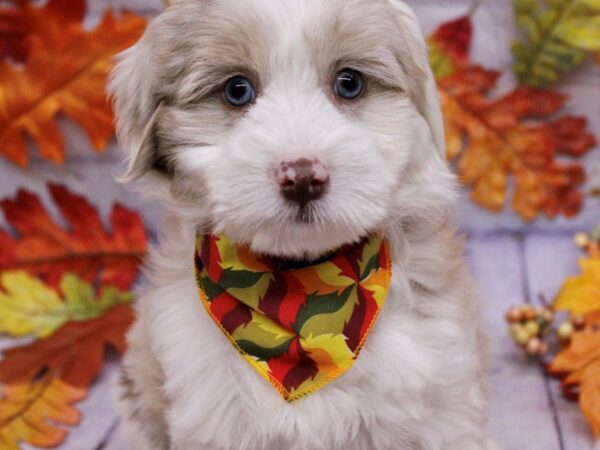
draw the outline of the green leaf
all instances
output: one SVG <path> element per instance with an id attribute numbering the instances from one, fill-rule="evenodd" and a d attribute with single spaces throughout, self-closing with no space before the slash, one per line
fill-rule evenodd
<path id="1" fill-rule="evenodd" d="M 99 317 L 108 310 L 118 305 L 131 303 L 133 298 L 129 292 L 123 292 L 111 287 L 104 287 L 99 298 L 95 294 L 93 286 L 83 281 L 74 274 L 66 274 L 61 278 L 60 288 L 62 295 L 46 285 L 36 278 L 24 272 L 3 272 L 0 277 L 0 284 L 3 290 L 0 291 L 0 332 L 17 337 L 30 335 L 34 335 L 39 338 L 45 338 L 51 335 L 64 324 L 69 321 L 85 321 Z"/>
<path id="2" fill-rule="evenodd" d="M 522 41 L 516 41 L 512 47 L 515 60 L 515 71 L 521 83 L 537 87 L 545 87 L 554 83 L 585 60 L 589 52 L 596 52 L 600 50 L 600 0 L 529 0 L 513 0 L 517 24 L 525 36 Z"/>

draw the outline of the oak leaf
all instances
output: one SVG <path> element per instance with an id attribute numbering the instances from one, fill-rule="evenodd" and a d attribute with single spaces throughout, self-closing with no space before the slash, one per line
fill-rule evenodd
<path id="1" fill-rule="evenodd" d="M 58 445 L 64 441 L 67 431 L 57 425 L 75 425 L 79 423 L 80 413 L 71 405 L 86 396 L 87 390 L 73 387 L 57 379 L 48 378 L 33 384 L 22 384 L 6 386 L 0 389 L 0 447 L 4 450 L 19 450 L 22 442 L 39 447 L 50 448 Z"/>
<path id="2" fill-rule="evenodd" d="M 0 362 L 0 382 L 7 384 L 31 383 L 39 375 L 45 373 L 56 373 L 61 380 L 72 386 L 86 389 L 102 369 L 106 348 L 110 347 L 122 353 L 126 348 L 125 335 L 133 321 L 134 315 L 130 305 L 120 305 L 109 310 L 100 317 L 84 322 L 70 322 L 63 326 L 47 339 L 38 341 L 26 346 L 10 349 L 4 352 L 4 357 Z"/>
<path id="3" fill-rule="evenodd" d="M 551 374 L 563 377 L 563 389 L 568 397 L 579 397 L 580 407 L 590 424 L 596 437 L 600 437 L 600 309 L 586 315 L 584 328 L 574 333 L 568 348 L 559 353 L 549 366 L 549 370 Z"/>
<path id="4" fill-rule="evenodd" d="M 23 167 L 28 163 L 26 134 L 37 143 L 42 157 L 58 164 L 64 161 L 63 141 L 61 133 L 56 122 L 57 114 L 62 113 L 80 125 L 88 134 L 95 149 L 102 150 L 114 132 L 113 117 L 110 105 L 105 96 L 105 84 L 112 65 L 112 56 L 131 45 L 141 36 L 146 24 L 145 19 L 126 12 L 117 20 L 111 12 L 107 12 L 100 23 L 94 30 L 88 31 L 81 27 L 85 9 L 83 0 L 50 0 L 45 6 L 39 7 L 25 1 L 23 8 L 25 19 L 30 27 L 30 54 L 23 68 L 17 67 L 0 60 L 0 154 Z"/>
<path id="5" fill-rule="evenodd" d="M 84 282 L 73 274 L 66 274 L 62 277 L 60 285 L 62 295 L 45 285 L 41 281 L 25 272 L 5 272 L 0 274 L 0 332 L 17 337 L 34 334 L 38 338 L 47 338 L 68 321 L 76 321 L 81 322 L 98 317 L 116 305 L 132 303 L 132 295 L 127 292 L 122 292 L 110 287 L 102 290 L 102 295 L 98 299 L 92 285 Z"/>
<path id="6" fill-rule="evenodd" d="M 23 270 L 40 277 L 51 287 L 58 288 L 64 272 L 71 272 L 90 283 L 96 281 L 102 286 L 113 286 L 121 290 L 128 290 L 134 282 L 138 274 L 140 262 L 147 249 L 147 237 L 142 223 L 138 215 L 118 204 L 114 206 L 110 219 L 112 227 L 112 233 L 105 231 L 97 211 L 82 197 L 72 193 L 62 186 L 49 184 L 49 191 L 56 205 L 69 225 L 69 229 L 64 229 L 54 222 L 35 195 L 23 190 L 18 193 L 15 200 L 3 200 L 0 204 L 7 221 L 14 229 L 19 236 L 15 237 L 0 229 L 0 272 L 7 271 Z"/>
<path id="7" fill-rule="evenodd" d="M 488 99 L 487 94 L 496 84 L 499 73 L 479 67 L 473 66 L 438 81 L 444 113 L 449 158 L 458 161 L 458 170 L 461 181 L 472 189 L 471 196 L 474 202 L 493 211 L 500 211 L 506 203 L 509 175 L 514 177 L 513 209 L 526 220 L 533 220 L 542 212 L 551 219 L 561 213 L 569 217 L 576 215 L 581 207 L 583 196 L 578 190 L 585 180 L 584 170 L 579 164 L 555 162 L 560 155 L 581 156 L 595 146 L 595 138 L 585 131 L 586 120 L 582 118 L 566 117 L 552 121 L 547 119 L 560 110 L 565 101 L 565 97 L 556 93 L 523 86 L 496 100 Z M 536 124 L 528 123 L 526 119 L 538 119 Z"/>
<path id="8" fill-rule="evenodd" d="M 515 41 L 513 48 L 515 60 L 515 71 L 521 83 L 537 87 L 545 87 L 558 81 L 560 77 L 584 61 L 589 53 L 600 51 L 600 0 L 554 0 L 550 1 L 534 0 L 513 0 L 516 20 L 525 37 L 524 41 Z"/>
<path id="9" fill-rule="evenodd" d="M 18 7 L 21 2 L 13 1 L 13 6 L 9 7 L 0 7 L 0 60 L 7 58 L 19 63 L 25 61 L 29 50 L 29 27 L 23 10 Z"/>

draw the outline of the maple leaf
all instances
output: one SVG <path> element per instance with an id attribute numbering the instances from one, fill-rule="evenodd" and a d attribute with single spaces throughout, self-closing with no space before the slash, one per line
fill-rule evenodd
<path id="1" fill-rule="evenodd" d="M 71 405 L 86 396 L 87 390 L 73 387 L 59 380 L 49 378 L 33 384 L 23 384 L 7 386 L 0 388 L 0 447 L 4 450 L 17 450 L 21 448 L 18 442 L 25 442 L 34 446 L 48 448 L 56 446 L 63 442 L 67 434 L 66 430 L 56 427 L 60 424 L 67 425 L 75 425 L 79 423 L 80 413 Z"/>
<path id="2" fill-rule="evenodd" d="M 469 52 L 471 44 L 473 29 L 471 20 L 469 16 L 465 16 L 443 24 L 432 34 L 428 40 L 430 52 L 429 57 L 433 72 L 436 79 L 440 79 L 455 74 L 459 69 L 464 68 L 469 64 Z"/>
<path id="3" fill-rule="evenodd" d="M 11 384 L 30 383 L 41 373 L 56 373 L 62 381 L 79 388 L 87 388 L 102 369 L 105 351 L 108 346 L 122 353 L 126 348 L 125 335 L 133 321 L 134 315 L 130 305 L 120 305 L 109 310 L 100 317 L 84 322 L 70 322 L 63 326 L 47 339 L 38 341 L 26 346 L 10 349 L 4 352 L 4 358 L 0 363 L 0 383 Z"/>
<path id="4" fill-rule="evenodd" d="M 542 2 L 541 0 L 513 0 L 517 23 L 525 35 L 525 41 L 514 41 L 513 50 L 515 58 L 515 71 L 521 83 L 537 87 L 544 87 L 555 82 L 564 74 L 585 60 L 589 52 L 600 51 L 600 0 L 555 0 Z"/>
<path id="5" fill-rule="evenodd" d="M 580 408 L 590 423 L 596 436 L 600 438 L 600 309 L 586 315 L 584 329 L 574 332 L 568 348 L 559 353 L 549 366 L 550 374 L 563 377 L 563 387 L 566 397 L 579 397 Z"/>
<path id="6" fill-rule="evenodd" d="M 103 289 L 101 297 L 97 299 L 93 287 L 72 274 L 65 274 L 62 278 L 60 285 L 61 291 L 65 294 L 63 299 L 60 294 L 25 272 L 3 272 L 0 276 L 0 332 L 17 337 L 33 334 L 39 338 L 45 338 L 49 336 L 68 321 L 84 321 L 98 317 L 116 305 L 132 303 L 132 295 L 127 292 L 121 292 L 111 287 Z"/>
<path id="7" fill-rule="evenodd" d="M 26 59 L 29 49 L 28 30 L 28 26 L 24 12 L 20 9 L 15 7 L 0 7 L 0 59 L 9 58 L 17 62 L 22 62 Z"/>
<path id="8" fill-rule="evenodd" d="M 13 226 L 19 237 L 12 237 L 0 228 L 0 272 L 5 271 L 25 270 L 33 275 L 40 276 L 49 286 L 58 288 L 64 272 L 72 272 L 88 282 L 98 281 L 101 286 L 113 286 L 121 290 L 128 290 L 134 282 L 138 274 L 140 262 L 147 249 L 147 237 L 139 216 L 118 204 L 114 206 L 111 216 L 112 234 L 105 231 L 97 211 L 82 197 L 69 192 L 66 188 L 57 185 L 49 184 L 49 191 L 56 205 L 71 228 L 67 231 L 54 222 L 35 195 L 23 190 L 18 193 L 15 200 L 3 200 L 0 204 L 8 223 Z"/>
<path id="9" fill-rule="evenodd" d="M 528 124 L 523 120 L 529 118 L 545 119 L 561 109 L 566 97 L 553 92 L 522 87 L 496 100 L 488 100 L 487 93 L 495 86 L 499 73 L 479 67 L 470 67 L 438 82 L 444 112 L 449 158 L 458 160 L 458 171 L 463 183 L 471 187 L 473 201 L 493 211 L 500 211 L 505 205 L 509 173 L 513 175 L 515 183 L 513 207 L 525 220 L 532 220 L 542 211 L 550 218 L 562 213 L 569 217 L 575 215 L 580 209 L 583 199 L 577 188 L 584 182 L 585 176 L 583 169 L 577 164 L 558 163 L 554 161 L 559 155 L 582 156 L 595 145 L 595 137 L 585 132 L 586 120 L 581 118 L 567 117 L 551 122 Z"/>
<path id="10" fill-rule="evenodd" d="M 50 0 L 44 7 L 38 7 L 24 1 L 23 10 L 31 31 L 30 38 L 30 54 L 23 68 L 15 67 L 0 60 L 0 154 L 23 167 L 28 163 L 26 133 L 37 143 L 42 157 L 58 164 L 64 161 L 63 140 L 55 119 L 58 113 L 63 113 L 81 126 L 88 134 L 95 149 L 102 150 L 114 132 L 113 117 L 110 105 L 105 96 L 105 85 L 114 54 L 132 45 L 141 36 L 146 24 L 145 19 L 125 12 L 118 21 L 111 12 L 107 12 L 98 27 L 91 31 L 85 30 L 81 24 L 85 10 L 83 0 Z"/>

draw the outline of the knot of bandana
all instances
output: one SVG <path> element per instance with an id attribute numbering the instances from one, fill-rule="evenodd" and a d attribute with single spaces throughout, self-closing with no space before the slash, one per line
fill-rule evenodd
<path id="1" fill-rule="evenodd" d="M 387 296 L 391 275 L 391 264 L 387 240 L 375 234 L 357 244 L 345 246 L 323 260 L 311 263 L 290 262 L 251 253 L 247 247 L 234 245 L 223 236 L 198 235 L 195 261 L 197 282 L 201 300 L 209 314 L 235 348 L 262 376 L 272 384 L 286 401 L 291 402 L 318 390 L 348 371 L 358 356 Z"/>

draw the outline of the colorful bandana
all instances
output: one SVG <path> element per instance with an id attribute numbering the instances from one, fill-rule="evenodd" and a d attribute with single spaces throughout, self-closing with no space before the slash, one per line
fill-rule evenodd
<path id="1" fill-rule="evenodd" d="M 391 263 L 387 241 L 380 236 L 372 236 L 355 245 L 343 247 L 326 259 L 312 263 L 298 263 L 252 254 L 247 247 L 236 246 L 223 237 L 198 235 L 195 263 L 199 293 L 206 310 L 240 354 L 267 380 L 275 387 L 286 401 L 291 402 L 320 389 L 349 370 L 358 356 L 386 298 L 391 275 Z"/>

